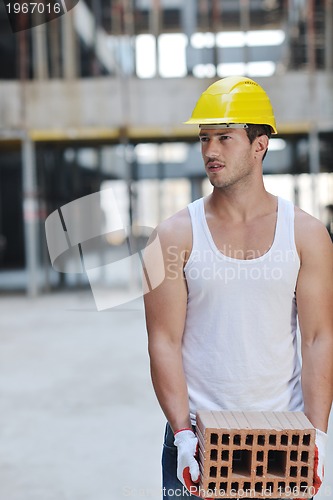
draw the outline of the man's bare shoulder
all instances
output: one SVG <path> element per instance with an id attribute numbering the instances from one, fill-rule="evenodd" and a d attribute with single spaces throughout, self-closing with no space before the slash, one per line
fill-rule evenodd
<path id="1" fill-rule="evenodd" d="M 321 233 L 326 236 L 326 232 L 328 235 L 328 232 L 324 224 L 320 220 L 308 213 L 298 207 L 295 207 L 295 227 L 297 231 L 301 232 L 307 236 L 307 237 L 312 234 L 317 234 L 317 235 Z"/>
<path id="2" fill-rule="evenodd" d="M 320 220 L 299 208 L 300 207 L 295 207 L 295 234 L 296 244 L 300 254 L 308 253 L 327 252 L 332 252 L 332 243 L 326 227 Z"/>
<path id="3" fill-rule="evenodd" d="M 170 217 L 161 222 L 156 228 L 156 231 L 163 243 L 179 246 L 180 249 L 187 249 L 191 246 L 192 234 L 191 221 L 188 209 L 184 208 Z"/>

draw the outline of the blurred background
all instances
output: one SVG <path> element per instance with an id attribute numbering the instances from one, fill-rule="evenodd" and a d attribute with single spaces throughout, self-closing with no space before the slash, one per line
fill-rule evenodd
<path id="1" fill-rule="evenodd" d="M 43 291 L 85 283 L 84 276 L 75 279 L 68 273 L 52 273 L 45 243 L 44 221 L 51 212 L 69 202 L 107 187 L 113 187 L 125 225 L 152 226 L 210 190 L 201 162 L 196 127 L 183 126 L 202 91 L 219 77 L 230 75 L 246 75 L 257 80 L 269 94 L 275 111 L 279 135 L 270 141 L 270 151 L 264 163 L 265 181 L 268 189 L 287 198 L 324 221 L 329 227 L 332 223 L 333 183 L 332 170 L 333 144 L 333 11 L 332 0 L 173 0 L 81 0 L 72 11 L 46 24 L 12 34 L 3 3 L 0 9 L 0 89 L 0 260 L 1 264 L 0 289 L 23 289 L 33 296 Z"/>
<path id="2" fill-rule="evenodd" d="M 49 500 L 58 499 L 113 500 L 123 496 L 160 498 L 159 456 L 164 422 L 150 385 L 142 298 L 132 292 L 139 287 L 137 275 L 115 272 L 108 283 L 118 306 L 98 314 L 86 273 L 67 269 L 61 274 L 52 268 L 45 238 L 45 220 L 52 212 L 77 199 L 112 188 L 124 226 L 137 226 L 137 241 L 147 238 L 149 229 L 193 200 L 211 192 L 201 161 L 196 127 L 184 126 L 201 92 L 221 76 L 246 75 L 258 81 L 270 96 L 275 112 L 279 135 L 273 138 L 263 167 L 266 189 L 290 200 L 323 221 L 332 235 L 333 229 L 333 0 L 82 0 L 63 16 L 29 30 L 13 33 L 5 9 L 5 2 L 0 4 L 0 309 L 3 327 L 0 334 L 1 439 L 0 482 L 5 500 Z M 332 496 L 332 460 L 323 496 Z M 113 238 L 112 247 L 117 260 L 117 245 L 124 245 L 124 238 Z M 78 224 L 95 226 L 93 216 L 78 219 Z M 100 206 L 107 215 L 109 207 L 105 200 Z"/>

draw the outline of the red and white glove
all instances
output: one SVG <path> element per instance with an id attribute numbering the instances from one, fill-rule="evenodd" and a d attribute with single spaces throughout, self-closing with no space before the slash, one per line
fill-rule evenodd
<path id="1" fill-rule="evenodd" d="M 324 478 L 324 464 L 326 453 L 326 448 L 328 436 L 326 433 L 316 428 L 315 449 L 314 472 L 314 482 L 313 487 L 314 485 L 315 494 L 317 494 L 322 483 Z"/>
<path id="2" fill-rule="evenodd" d="M 198 441 L 192 430 L 187 428 L 185 429 L 181 429 L 175 432 L 174 437 L 175 435 L 174 443 L 177 448 L 177 476 L 178 478 L 191 494 L 199 496 L 198 489 L 198 484 L 200 477 L 199 466 L 196 458 L 198 450 Z"/>

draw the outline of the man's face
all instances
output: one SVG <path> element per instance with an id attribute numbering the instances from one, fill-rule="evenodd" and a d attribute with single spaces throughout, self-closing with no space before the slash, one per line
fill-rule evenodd
<path id="1" fill-rule="evenodd" d="M 245 180 L 253 173 L 255 150 L 255 140 L 251 145 L 244 129 L 231 129 L 227 128 L 215 129 L 209 129 L 201 128 L 199 136 L 201 144 L 201 150 L 207 175 L 212 185 L 217 188 L 227 188 Z"/>

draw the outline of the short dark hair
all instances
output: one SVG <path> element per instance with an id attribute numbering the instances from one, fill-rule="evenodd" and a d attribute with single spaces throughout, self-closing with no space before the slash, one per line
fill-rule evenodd
<path id="1" fill-rule="evenodd" d="M 245 129 L 250 142 L 252 144 L 256 137 L 258 137 L 262 135 L 267 135 L 269 139 L 272 136 L 271 129 L 269 125 L 249 124 L 248 125 L 246 129 Z"/>
<path id="2" fill-rule="evenodd" d="M 246 124 L 248 125 L 246 129 L 245 129 L 249 140 L 251 145 L 255 139 L 255 138 L 260 136 L 265 135 L 270 139 L 272 134 L 270 125 L 260 124 Z M 268 150 L 266 150 L 263 156 L 263 161 L 266 156 Z"/>

